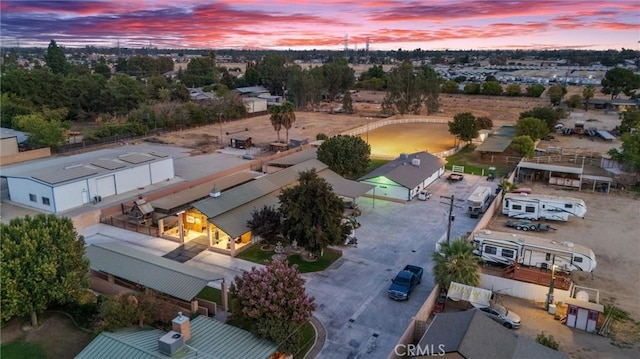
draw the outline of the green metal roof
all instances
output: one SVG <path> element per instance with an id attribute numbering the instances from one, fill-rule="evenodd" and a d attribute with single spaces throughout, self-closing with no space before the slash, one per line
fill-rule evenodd
<path id="1" fill-rule="evenodd" d="M 202 316 L 197 316 L 191 323 L 191 337 L 184 347 L 172 356 L 163 355 L 158 349 L 158 339 L 167 333 L 156 329 L 127 329 L 112 333 L 104 332 L 97 336 L 75 359 L 139 359 L 171 358 L 192 359 L 199 358 L 222 359 L 230 358 L 257 359 L 268 359 L 277 349 L 277 345 L 236 327 Z"/>
<path id="2" fill-rule="evenodd" d="M 270 161 L 268 164 L 272 166 L 278 166 L 285 167 L 295 165 L 304 162 L 308 160 L 317 158 L 317 148 L 311 148 L 296 152 L 292 154 L 275 159 Z"/>
<path id="3" fill-rule="evenodd" d="M 507 149 L 511 142 L 515 136 L 515 126 L 501 126 L 496 133 L 491 135 L 479 146 L 474 150 L 476 151 L 483 152 L 500 153 Z"/>
<path id="4" fill-rule="evenodd" d="M 222 274 L 207 271 L 145 252 L 136 249 L 119 243 L 103 243 L 99 244 L 93 244 L 86 248 L 85 256 L 89 259 L 91 269 L 110 274 L 186 301 L 191 301 L 209 282 L 224 278 Z"/>
<path id="5" fill-rule="evenodd" d="M 280 189 L 292 183 L 297 179 L 298 173 L 315 168 L 317 173 L 329 167 L 318 160 L 313 159 L 260 178 L 253 181 L 226 191 L 223 191 L 219 197 L 211 197 L 195 203 L 193 206 L 209 218 L 214 218 L 220 215 Z"/>

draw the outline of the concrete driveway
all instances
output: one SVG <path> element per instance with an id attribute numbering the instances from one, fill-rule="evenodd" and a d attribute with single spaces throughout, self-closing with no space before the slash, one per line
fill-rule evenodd
<path id="1" fill-rule="evenodd" d="M 478 184 L 491 185 L 495 187 L 498 183 L 486 182 L 484 177 L 465 175 L 463 182 L 447 184 L 445 175 L 428 188 L 433 194 L 428 201 L 415 200 L 406 204 L 402 204 L 379 200 L 365 199 L 357 200 L 363 214 L 358 219 L 362 226 L 356 230 L 358 248 L 351 246 L 343 247 L 343 257 L 329 269 L 320 273 L 306 274 L 308 293 L 316 298 L 318 305 L 315 315 L 325 327 L 327 334 L 325 345 L 319 357 L 324 358 L 386 358 L 433 288 L 432 265 L 431 257 L 437 240 L 446 234 L 449 200 L 439 197 L 455 195 L 454 210 L 455 219 L 452 225 L 451 239 L 464 235 L 475 227 L 477 221 L 465 214 L 464 201 Z M 386 297 L 391 278 L 407 264 L 421 265 L 425 270 L 421 284 L 412 292 L 409 301 L 396 302 Z"/>

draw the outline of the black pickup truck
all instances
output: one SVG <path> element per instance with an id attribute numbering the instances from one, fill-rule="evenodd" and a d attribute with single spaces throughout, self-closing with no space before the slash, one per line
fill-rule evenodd
<path id="1" fill-rule="evenodd" d="M 421 282 L 421 278 L 423 273 L 423 268 L 418 266 L 410 265 L 406 265 L 403 270 L 398 273 L 394 279 L 392 279 L 392 283 L 388 291 L 388 296 L 392 299 L 401 301 L 402 300 L 409 300 L 409 295 L 412 289 Z"/>

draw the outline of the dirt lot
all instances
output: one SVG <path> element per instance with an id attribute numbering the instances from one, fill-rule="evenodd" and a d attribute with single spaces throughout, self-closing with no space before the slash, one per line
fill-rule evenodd
<path id="1" fill-rule="evenodd" d="M 607 338 L 568 328 L 553 320 L 553 317 L 544 311 L 544 304 L 504 296 L 500 296 L 505 304 L 523 317 L 522 333 L 533 338 L 543 330 L 552 335 L 561 343 L 562 350 L 575 358 L 602 358 L 604 353 L 608 353 L 603 357 L 628 358 L 635 357 L 640 346 L 640 262 L 640 243 L 639 239 L 640 227 L 640 196 L 632 193 L 617 191 L 607 194 L 584 191 L 580 192 L 554 189 L 542 184 L 524 183 L 520 187 L 532 187 L 534 193 L 538 193 L 580 197 L 587 203 L 587 213 L 584 219 L 572 218 L 567 222 L 548 221 L 556 231 L 535 233 L 534 235 L 582 244 L 592 249 L 596 255 L 597 267 L 592 275 L 579 272 L 571 273 L 576 284 L 600 290 L 600 304 L 612 304 L 629 313 L 634 321 L 614 325 L 612 338 Z M 498 231 L 517 232 L 516 230 L 503 226 L 507 218 L 501 214 L 497 214 L 487 228 Z M 562 305 L 557 311 L 562 312 Z M 635 349 L 620 349 L 629 347 Z"/>

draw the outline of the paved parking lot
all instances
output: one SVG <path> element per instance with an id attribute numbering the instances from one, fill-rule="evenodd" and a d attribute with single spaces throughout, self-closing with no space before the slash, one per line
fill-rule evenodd
<path id="1" fill-rule="evenodd" d="M 431 256 L 437 240 L 446 234 L 449 200 L 439 197 L 455 195 L 454 212 L 455 219 L 452 225 L 451 239 L 464 235 L 475 227 L 478 219 L 471 219 L 464 211 L 464 200 L 478 184 L 491 185 L 495 187 L 497 183 L 486 182 L 484 177 L 466 175 L 464 181 L 449 185 L 444 176 L 428 188 L 434 195 L 427 201 L 415 200 L 406 204 L 402 204 L 379 200 L 365 199 L 357 200 L 363 214 L 358 219 L 362 225 L 356 232 L 358 247 L 343 247 L 344 256 L 325 272 L 304 275 L 308 279 L 307 291 L 317 299 L 318 307 L 315 316 L 326 326 L 327 340 L 319 358 L 386 358 L 433 288 Z M 405 302 L 395 302 L 387 297 L 387 290 L 391 279 L 407 264 L 419 265 L 425 268 L 422 282 Z"/>

